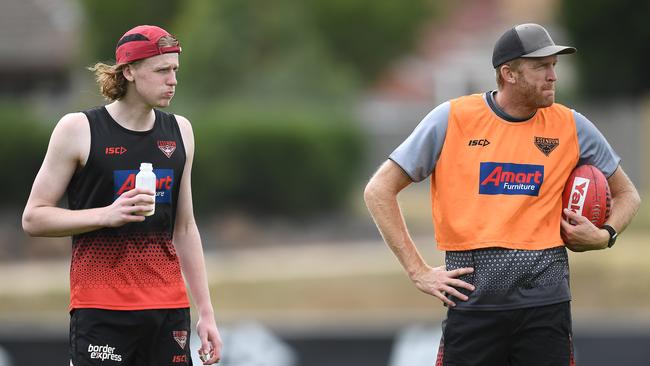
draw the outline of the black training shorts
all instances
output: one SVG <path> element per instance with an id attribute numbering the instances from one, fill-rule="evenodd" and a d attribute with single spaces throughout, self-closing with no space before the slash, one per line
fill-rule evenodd
<path id="1" fill-rule="evenodd" d="M 574 366 L 571 326 L 570 302 L 564 302 L 551 305 L 503 311 L 486 311 L 448 310 L 447 318 L 443 323 L 443 334 L 439 348 L 436 366 Z"/>
<path id="2" fill-rule="evenodd" d="M 127 311 L 121 311 L 86 308 L 72 310 L 70 325 L 70 359 L 73 366 L 108 366 L 112 365 L 127 366 L 192 366 L 189 338 L 190 336 L 190 314 L 188 308 Z"/>

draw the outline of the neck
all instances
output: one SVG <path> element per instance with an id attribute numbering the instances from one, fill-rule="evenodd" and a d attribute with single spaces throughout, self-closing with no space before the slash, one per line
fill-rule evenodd
<path id="1" fill-rule="evenodd" d="M 155 121 L 155 114 L 152 107 L 129 99 L 127 96 L 123 98 L 106 105 L 106 108 L 116 122 L 127 129 L 137 131 L 147 131 L 153 128 Z"/>
<path id="2" fill-rule="evenodd" d="M 505 88 L 496 92 L 495 102 L 502 111 L 515 118 L 520 119 L 525 119 L 529 118 L 535 114 L 537 110 L 537 107 L 528 105 L 527 101 L 506 88 Z"/>

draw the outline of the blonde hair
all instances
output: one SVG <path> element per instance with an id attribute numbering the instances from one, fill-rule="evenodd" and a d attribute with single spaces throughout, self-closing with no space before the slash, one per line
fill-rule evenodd
<path id="1" fill-rule="evenodd" d="M 101 94 L 109 101 L 115 101 L 124 97 L 127 91 L 128 81 L 123 74 L 123 69 L 130 64 L 110 65 L 100 62 L 87 69 L 91 71 L 95 74 L 95 79 L 99 86 Z"/>
<path id="2" fill-rule="evenodd" d="M 112 102 L 123 98 L 126 94 L 129 81 L 123 76 L 123 70 L 129 65 L 136 65 L 142 60 L 137 60 L 127 64 L 111 65 L 99 62 L 87 69 L 95 74 L 95 79 L 99 86 L 101 94 L 108 100 Z M 178 46 L 178 40 L 170 36 L 162 36 L 157 43 L 159 48 Z"/>
<path id="3" fill-rule="evenodd" d="M 498 87 L 498 91 L 502 89 L 505 83 L 505 81 L 502 76 L 501 73 L 501 68 L 506 65 L 512 70 L 516 72 L 517 70 L 518 72 L 520 68 L 523 63 L 523 58 L 518 58 L 505 63 L 504 63 L 500 65 L 495 69 L 496 73 L 496 82 Z"/>
<path id="4" fill-rule="evenodd" d="M 175 38 L 173 36 L 169 36 L 165 35 L 167 36 L 162 36 L 159 40 L 157 44 L 159 48 L 180 46 L 179 45 L 179 41 Z"/>

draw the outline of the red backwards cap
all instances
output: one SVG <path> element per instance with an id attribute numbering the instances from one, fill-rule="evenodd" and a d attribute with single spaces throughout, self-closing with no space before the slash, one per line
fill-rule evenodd
<path id="1" fill-rule="evenodd" d="M 139 60 L 166 53 L 181 53 L 180 43 L 174 46 L 164 47 L 159 47 L 158 42 L 162 36 L 168 36 L 173 37 L 166 31 L 160 27 L 148 25 L 141 25 L 133 28 L 125 33 L 118 42 L 116 48 L 116 60 L 117 64 L 123 64 Z"/>

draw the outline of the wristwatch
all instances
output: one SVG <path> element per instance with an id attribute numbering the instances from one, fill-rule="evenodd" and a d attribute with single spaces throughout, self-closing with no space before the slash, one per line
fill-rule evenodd
<path id="1" fill-rule="evenodd" d="M 607 230 L 610 236 L 608 243 L 608 248 L 611 248 L 615 243 L 617 239 L 618 235 L 618 234 L 614 228 L 612 226 L 608 225 L 604 225 L 600 228 Z"/>

